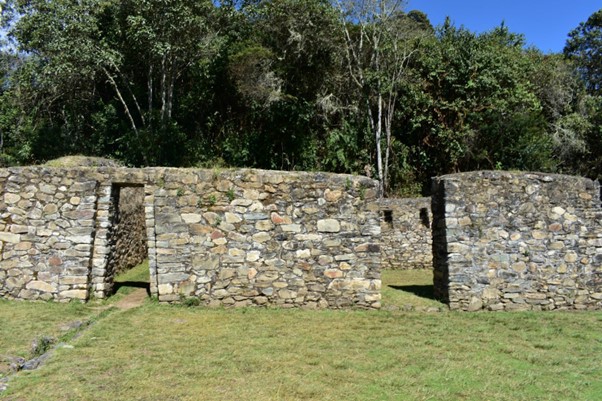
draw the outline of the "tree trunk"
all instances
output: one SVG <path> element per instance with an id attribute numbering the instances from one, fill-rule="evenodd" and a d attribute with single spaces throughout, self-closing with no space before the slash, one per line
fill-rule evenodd
<path id="1" fill-rule="evenodd" d="M 378 98 L 378 115 L 377 126 L 375 136 L 376 145 L 377 161 L 377 166 L 379 182 L 379 197 L 383 198 L 384 194 L 384 182 L 383 165 L 381 144 L 382 130 L 382 97 L 379 93 Z"/>
<path id="2" fill-rule="evenodd" d="M 148 77 L 147 84 L 147 96 L 149 119 L 149 129 L 152 128 L 152 121 L 153 119 L 151 113 L 152 113 L 153 105 L 153 68 L 152 63 L 149 67 Z"/>

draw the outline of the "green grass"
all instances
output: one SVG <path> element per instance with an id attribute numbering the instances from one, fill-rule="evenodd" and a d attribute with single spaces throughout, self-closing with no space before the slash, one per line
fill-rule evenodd
<path id="1" fill-rule="evenodd" d="M 70 344 L 75 348 L 61 348 L 40 370 L 21 372 L 10 380 L 8 389 L 0 398 L 8 400 L 204 400 L 565 400 L 602 400 L 602 313 L 428 313 L 395 311 L 318 311 L 263 309 L 207 309 L 160 305 L 149 301 L 140 308 L 127 311 L 110 311 Z M 19 333 L 22 321 L 40 317 L 46 309 L 58 316 L 62 307 L 68 312 L 72 305 L 54 305 L 57 309 L 49 310 L 47 304 L 30 304 L 33 309 L 42 308 L 36 315 L 24 310 L 3 321 L 13 334 Z M 391 305 L 397 300 L 421 305 L 435 301 L 391 288 L 391 294 L 383 285 L 383 305 Z M 415 273 L 384 273 L 385 285 L 408 286 L 420 284 L 407 278 Z M 16 304 L 18 310 L 26 303 L 4 302 L 0 307 Z"/>
<path id="2" fill-rule="evenodd" d="M 431 270 L 386 270 L 382 272 L 382 305 L 385 310 L 401 308 L 405 310 L 424 310 L 429 308 L 436 309 L 445 309 L 448 307 L 433 299 L 433 275 Z"/>
<path id="3" fill-rule="evenodd" d="M 70 330 L 68 325 L 75 321 L 86 321 L 93 313 L 89 306 L 75 302 L 66 304 L 39 302 L 9 301 L 0 299 L 0 356 L 11 356 L 28 357 L 32 340 L 40 336 L 48 336 L 57 338 L 65 334 Z"/>
<path id="4" fill-rule="evenodd" d="M 28 302 L 22 301 L 10 302 L 0 298 L 0 357 L 7 356 L 29 357 L 31 343 L 36 337 L 47 336 L 59 339 L 64 336 L 69 336 L 70 324 L 79 321 L 85 322 L 99 313 L 95 308 L 98 303 L 83 304 L 78 302 L 72 302 L 65 304 L 50 302 Z M 149 282 L 149 272 L 148 261 L 145 262 L 121 274 L 115 278 L 115 283 L 140 282 Z M 124 286 L 120 288 L 116 296 L 99 303 L 109 305 L 136 289 L 133 287 Z"/>
<path id="5" fill-rule="evenodd" d="M 118 283 L 129 282 L 141 282 L 148 283 L 150 279 L 150 276 L 148 260 L 135 267 L 122 273 L 115 277 L 114 282 Z"/>
<path id="6" fill-rule="evenodd" d="M 114 279 L 114 285 L 117 290 L 111 297 L 103 302 L 105 304 L 110 304 L 116 302 L 137 289 L 142 284 L 148 284 L 150 281 L 150 274 L 148 260 L 145 260 L 143 263 L 119 274 Z"/>

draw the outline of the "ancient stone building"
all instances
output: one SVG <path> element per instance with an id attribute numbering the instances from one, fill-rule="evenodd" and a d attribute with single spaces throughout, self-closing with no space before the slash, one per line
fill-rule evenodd
<path id="1" fill-rule="evenodd" d="M 516 173 L 492 171 L 459 174 L 440 177 L 435 180 L 433 194 L 433 241 L 435 277 L 435 292 L 454 309 L 474 311 L 484 309 L 493 310 L 602 309 L 602 209 L 600 205 L 600 185 L 586 178 L 538 173 Z"/>
<path id="2" fill-rule="evenodd" d="M 0 169 L 0 296 L 7 298 L 58 300 L 102 298 L 111 293 L 115 271 L 130 257 L 125 244 L 137 244 L 137 249 L 148 253 L 151 279 L 150 292 L 161 301 L 174 303 L 193 296 L 210 305 L 278 305 L 284 307 L 334 308 L 345 307 L 380 308 L 380 226 L 375 181 L 363 177 L 318 173 L 298 173 L 252 170 L 197 170 L 154 168 L 145 169 L 101 168 L 58 169 L 39 167 Z M 128 226 L 119 199 L 129 192 L 137 192 L 145 197 L 138 209 L 144 211 L 146 246 L 124 234 L 119 226 Z"/>

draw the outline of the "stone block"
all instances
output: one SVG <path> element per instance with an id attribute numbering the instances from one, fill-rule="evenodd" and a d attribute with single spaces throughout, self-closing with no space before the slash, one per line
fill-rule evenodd
<path id="1" fill-rule="evenodd" d="M 71 290 L 61 291 L 58 296 L 59 299 L 67 299 L 86 300 L 87 296 L 87 290 L 82 289 L 79 289 L 75 290 Z"/>
<path id="2" fill-rule="evenodd" d="M 19 243 L 21 239 L 21 235 L 19 234 L 4 232 L 0 232 L 0 241 L 8 243 L 12 243 L 15 244 Z"/>
<path id="3" fill-rule="evenodd" d="M 340 222 L 338 220 L 334 219 L 322 219 L 317 221 L 317 230 L 320 232 L 336 233 L 340 232 L 341 228 Z"/>

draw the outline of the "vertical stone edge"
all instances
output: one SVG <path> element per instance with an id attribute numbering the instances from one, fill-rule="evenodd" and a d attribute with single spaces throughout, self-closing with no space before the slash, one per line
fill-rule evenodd
<path id="1" fill-rule="evenodd" d="M 156 247 L 155 215 L 155 195 L 156 187 L 147 183 L 144 185 L 145 197 L 144 203 L 146 228 L 147 232 L 147 248 L 149 264 L 150 282 L 150 295 L 154 297 L 159 297 L 158 287 Z"/>
<path id="2" fill-rule="evenodd" d="M 446 216 L 445 209 L 445 181 L 439 178 L 433 178 L 432 186 L 431 207 L 433 221 L 431 225 L 432 237 L 433 271 L 433 276 L 434 292 L 435 298 L 445 303 L 449 304 L 449 262 L 447 236 Z"/>
<path id="3" fill-rule="evenodd" d="M 103 299 L 110 295 L 111 285 L 106 281 L 109 280 L 107 269 L 111 250 L 109 239 L 109 231 L 111 227 L 112 197 L 112 186 L 110 182 L 104 182 L 98 185 L 97 196 L 96 221 L 96 227 L 93 244 L 93 251 L 91 260 L 90 277 L 90 296 L 99 299 Z"/>

